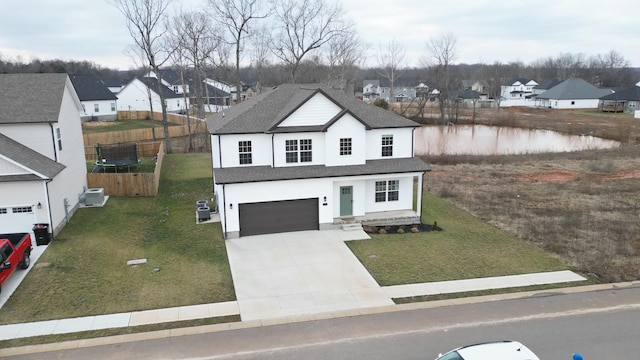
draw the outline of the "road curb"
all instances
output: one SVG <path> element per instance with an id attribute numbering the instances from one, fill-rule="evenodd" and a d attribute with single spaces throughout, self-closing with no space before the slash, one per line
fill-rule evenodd
<path id="1" fill-rule="evenodd" d="M 243 329 L 312 321 L 394 312 L 407 311 L 461 305 L 547 296 L 552 296 L 579 293 L 621 289 L 640 286 L 640 281 L 580 286 L 564 288 L 520 292 L 431 301 L 392 305 L 379 307 L 331 312 L 269 319 L 244 321 L 164 330 L 131 334 L 68 341 L 57 343 L 34 345 L 4 349 L 0 349 L 0 357 L 21 355 L 99 346 L 126 343 L 144 340 L 151 340 L 189 335 L 193 335 Z"/>

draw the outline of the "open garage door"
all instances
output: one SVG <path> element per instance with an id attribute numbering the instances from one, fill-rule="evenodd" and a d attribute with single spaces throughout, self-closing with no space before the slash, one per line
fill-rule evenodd
<path id="1" fill-rule="evenodd" d="M 295 231 L 314 230 L 319 230 L 319 219 L 318 199 L 305 199 L 281 201 L 239 204 L 240 236 L 244 236 Z"/>

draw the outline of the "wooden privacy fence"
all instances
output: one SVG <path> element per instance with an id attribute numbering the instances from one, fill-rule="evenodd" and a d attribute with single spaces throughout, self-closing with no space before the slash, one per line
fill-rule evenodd
<path id="1" fill-rule="evenodd" d="M 160 145 L 163 141 L 157 141 L 153 142 L 145 142 L 137 144 L 138 154 L 138 158 L 147 157 L 154 157 L 158 154 Z M 93 146 L 84 146 L 85 156 L 86 161 L 97 161 L 96 148 L 94 144 Z M 107 143 L 100 143 L 107 146 Z"/>
<path id="2" fill-rule="evenodd" d="M 126 130 L 128 131 L 118 131 L 84 134 L 83 137 L 85 146 L 93 146 L 97 143 L 104 144 L 111 144 L 127 142 L 138 142 L 151 141 L 155 139 L 159 140 L 164 138 L 164 131 L 162 126 L 157 126 L 153 129 L 149 128 Z M 168 114 L 168 122 L 181 125 L 168 126 L 169 138 L 189 136 L 189 128 L 186 115 L 174 114 Z M 150 112 L 146 111 L 118 111 L 118 119 L 124 120 L 137 119 L 150 119 Z M 207 133 L 207 129 L 205 121 L 194 117 L 190 117 L 192 134 L 200 134 Z M 158 120 L 162 119 L 162 114 L 153 112 L 154 119 Z"/>
<path id="3" fill-rule="evenodd" d="M 105 195 L 116 196 L 155 196 L 158 192 L 161 169 L 165 152 L 163 142 L 153 144 L 158 144 L 156 168 L 153 173 L 91 173 L 87 174 L 87 182 L 89 188 L 104 188 Z"/>

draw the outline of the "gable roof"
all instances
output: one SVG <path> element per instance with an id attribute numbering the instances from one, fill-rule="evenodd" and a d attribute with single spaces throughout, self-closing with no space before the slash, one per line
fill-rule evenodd
<path id="1" fill-rule="evenodd" d="M 181 79 L 179 74 L 176 70 L 172 69 L 161 69 L 160 72 L 162 79 L 162 81 L 168 83 L 172 85 L 181 85 Z"/>
<path id="2" fill-rule="evenodd" d="M 201 85 L 202 91 L 201 95 L 204 99 L 208 96 L 210 98 L 227 98 L 231 96 L 230 93 L 223 90 L 203 80 Z M 188 86 L 189 86 L 191 96 L 195 96 L 194 92 L 195 86 L 195 81 L 189 80 Z"/>
<path id="3" fill-rule="evenodd" d="M 285 84 L 264 92 L 251 99 L 234 106 L 221 113 L 217 113 L 207 119 L 208 130 L 213 134 L 271 133 L 276 125 L 280 123 L 312 97 L 320 93 L 336 104 L 342 111 L 347 110 L 357 119 L 369 128 L 386 128 L 417 127 L 421 125 L 394 113 L 363 102 L 354 97 L 320 84 Z M 306 131 L 318 131 L 317 127 L 306 129 Z"/>
<path id="4" fill-rule="evenodd" d="M 144 77 L 140 78 L 136 78 L 140 81 L 146 86 L 154 92 L 159 95 L 158 88 L 158 82 L 156 78 L 150 77 Z M 165 98 L 178 98 L 184 96 L 176 93 L 167 87 L 161 84 L 162 93 Z"/>
<path id="5" fill-rule="evenodd" d="M 640 86 L 633 86 L 602 97 L 599 99 L 606 100 L 610 100 L 619 101 L 623 100 L 636 101 L 640 101 Z"/>
<path id="6" fill-rule="evenodd" d="M 525 85 L 532 80 L 525 78 L 519 77 L 521 78 L 515 78 L 511 80 L 507 83 L 504 85 L 509 86 L 511 86 L 515 84 L 517 82 L 522 83 L 520 84 Z"/>
<path id="7" fill-rule="evenodd" d="M 61 106 L 67 79 L 67 74 L 59 73 L 49 74 L 0 74 L 0 124 L 39 123 L 50 123 L 58 121 Z"/>
<path id="8" fill-rule="evenodd" d="M 31 174 L 3 176 L 0 176 L 0 181 L 40 180 L 44 178 L 37 175 L 39 174 L 45 177 L 44 179 L 51 179 L 61 172 L 65 166 L 27 147 L 0 133 L 0 157 L 4 157 L 13 161 L 29 169 L 35 173 Z"/>
<path id="9" fill-rule="evenodd" d="M 539 99 L 554 99 L 559 100 L 582 99 L 598 99 L 606 95 L 611 93 L 612 90 L 600 89 L 580 78 L 571 78 L 564 81 L 539 95 L 538 96 Z"/>
<path id="10" fill-rule="evenodd" d="M 555 79 L 548 79 L 537 85 L 532 89 L 544 90 L 548 90 L 561 83 L 559 80 Z"/>
<path id="11" fill-rule="evenodd" d="M 103 81 L 102 81 L 96 76 L 92 74 L 71 74 L 69 77 L 80 100 L 80 101 L 101 100 L 117 100 L 117 96 L 110 91 Z"/>

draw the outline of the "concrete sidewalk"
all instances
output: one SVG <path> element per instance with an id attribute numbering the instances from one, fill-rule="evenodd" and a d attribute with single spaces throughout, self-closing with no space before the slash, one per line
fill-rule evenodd
<path id="1" fill-rule="evenodd" d="M 45 335 L 59 334 L 113 328 L 154 324 L 179 321 L 235 315 L 240 315 L 240 310 L 236 301 L 229 302 L 206 304 L 124 313 L 55 320 L 7 325 L 0 326 L 0 340 L 5 340 Z M 581 281 L 586 279 L 570 271 L 553 272 L 451 281 L 381 287 L 391 298 L 482 290 Z M 307 315 L 324 315 L 323 317 L 336 317 L 341 315 L 337 312 L 345 309 L 339 307 L 335 309 L 324 308 L 325 312 Z M 362 309 L 370 309 L 374 312 L 376 307 L 366 307 Z M 389 305 L 381 307 L 389 309 Z M 258 319 L 253 315 L 253 320 Z M 267 317 L 273 319 L 272 315 Z"/>

